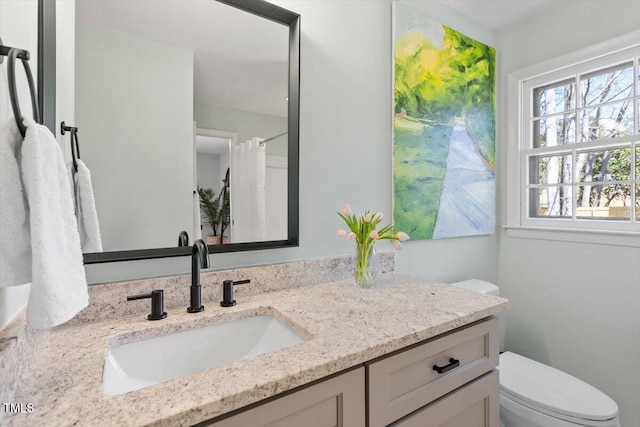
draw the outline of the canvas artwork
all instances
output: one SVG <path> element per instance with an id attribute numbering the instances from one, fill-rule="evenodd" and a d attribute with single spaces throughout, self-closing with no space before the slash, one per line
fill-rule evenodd
<path id="1" fill-rule="evenodd" d="M 490 234 L 495 232 L 495 49 L 434 21 L 424 14 L 401 3 L 395 3 L 393 30 L 394 85 L 393 141 L 393 213 L 395 227 L 410 234 L 411 239 L 431 239 Z"/>

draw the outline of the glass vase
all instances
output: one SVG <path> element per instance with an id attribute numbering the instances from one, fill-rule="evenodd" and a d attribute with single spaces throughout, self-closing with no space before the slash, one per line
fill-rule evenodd
<path id="1" fill-rule="evenodd" d="M 356 243 L 356 253 L 354 259 L 353 272 L 354 270 L 354 281 L 357 286 L 364 287 L 370 287 L 374 285 L 378 272 L 378 264 L 377 255 L 373 243 L 364 244 Z"/>

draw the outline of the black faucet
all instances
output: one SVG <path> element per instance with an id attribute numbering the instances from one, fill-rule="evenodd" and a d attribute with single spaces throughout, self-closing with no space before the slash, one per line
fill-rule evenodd
<path id="1" fill-rule="evenodd" d="M 192 250 L 192 283 L 190 289 L 190 305 L 187 310 L 190 313 L 196 313 L 204 310 L 201 299 L 200 270 L 202 268 L 209 268 L 210 264 L 209 259 L 209 253 L 206 245 L 203 240 L 200 239 L 195 241 Z"/>

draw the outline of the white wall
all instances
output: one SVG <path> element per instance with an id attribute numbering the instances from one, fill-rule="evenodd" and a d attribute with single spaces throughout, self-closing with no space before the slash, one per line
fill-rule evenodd
<path id="1" fill-rule="evenodd" d="M 344 226 L 336 213 L 344 203 L 351 203 L 355 210 L 373 209 L 382 211 L 386 218 L 391 218 L 391 1 L 273 1 L 279 5 L 302 15 L 301 52 L 300 184 L 300 247 L 213 255 L 212 268 L 217 269 L 240 265 L 255 265 L 330 256 L 352 254 L 351 242 L 335 237 L 335 230 Z M 496 281 L 496 240 L 494 235 L 433 241 L 408 241 L 396 259 L 396 270 L 438 280 L 451 281 L 474 277 Z M 130 277 L 144 277 L 150 270 L 155 275 L 189 271 L 190 260 L 185 257 L 112 264 L 96 264 L 87 267 L 89 281 L 96 283 Z M 436 2 L 414 2 L 433 17 L 482 42 L 496 46 L 497 34 Z M 206 122 L 202 108 L 199 104 L 196 109 L 197 126 L 231 131 L 218 123 Z M 392 247 L 382 241 L 378 250 L 393 251 Z"/>
<path id="2" fill-rule="evenodd" d="M 287 131 L 288 125 L 287 118 L 226 108 L 202 103 L 195 103 L 195 119 L 199 128 L 203 128 L 233 132 L 238 134 L 238 142 L 243 142 L 254 137 L 269 138 Z M 286 136 L 267 142 L 267 155 L 287 155 L 287 140 Z"/>
<path id="3" fill-rule="evenodd" d="M 197 183 L 198 187 L 207 188 L 212 188 L 216 193 L 219 192 L 223 184 L 219 178 L 220 174 L 220 155 L 205 153 L 197 153 Z"/>
<path id="4" fill-rule="evenodd" d="M 179 231 L 192 229 L 193 173 L 193 55 L 190 51 L 108 29 L 78 23 L 76 27 L 76 124 L 79 128 L 80 149 L 83 160 L 92 172 L 93 187 L 105 251 L 175 246 Z"/>
<path id="5" fill-rule="evenodd" d="M 640 287 L 640 249 L 636 248 L 510 238 L 502 231 L 499 243 L 499 264 L 498 283 L 504 296 L 510 299 L 510 308 L 507 314 L 505 346 L 509 349 L 578 376 L 610 395 L 619 404 L 622 426 L 640 426 Z M 506 123 L 506 76 L 510 72 L 584 48 L 640 28 L 640 3 L 629 1 L 583 1 L 558 1 L 552 9 L 535 18 L 519 24 L 501 34 L 500 69 L 499 76 L 503 91 L 498 103 L 502 123 Z M 499 161 L 500 208 L 505 223 L 507 203 L 518 203 L 505 199 L 506 165 Z M 507 144 L 516 142 L 506 140 L 507 128 L 503 126 L 499 143 L 499 159 L 505 159 Z"/>
<path id="6" fill-rule="evenodd" d="M 38 46 L 37 37 L 38 5 L 37 0 L 25 0 L 21 1 L 0 1 L 0 34 L 5 45 L 27 50 L 31 53 L 30 66 L 35 83 L 38 77 L 37 68 L 37 60 Z M 10 321 L 27 303 L 30 284 L 8 288 L 0 288 L 0 328 Z M 0 67 L 0 124 L 13 117 L 8 93 L 7 72 L 7 61 L 6 56 Z M 27 81 L 20 60 L 16 62 L 16 73 L 19 102 L 22 114 L 31 117 L 31 103 Z M 0 239 L 0 244 L 5 245 L 12 244 L 4 239 Z"/>
<path id="7" fill-rule="evenodd" d="M 266 156 L 266 162 L 265 179 L 266 183 L 265 190 L 265 227 L 266 229 L 265 240 L 283 240 L 287 238 L 288 226 L 287 206 L 288 194 L 288 177 L 287 158 L 280 156 Z"/>
<path id="8" fill-rule="evenodd" d="M 75 0 L 56 1 L 56 110 L 55 115 L 57 124 L 64 120 L 67 126 L 75 126 L 75 69 L 73 65 L 75 61 Z M 56 125 L 56 138 L 63 151 L 66 162 L 72 159 L 70 144 L 70 135 L 67 133 L 62 137 L 60 127 Z"/>
<path id="9" fill-rule="evenodd" d="M 354 1 L 342 2 L 320 1 L 274 1 L 279 5 L 302 15 L 301 60 L 300 189 L 300 248 L 297 258 L 353 253 L 350 242 L 335 237 L 335 229 L 344 227 L 336 213 L 344 203 L 350 203 L 355 210 L 374 209 L 382 211 L 386 218 L 391 218 L 391 117 L 392 113 L 391 56 L 391 3 L 378 1 Z M 495 236 L 486 236 L 435 241 L 409 241 L 396 258 L 397 271 L 440 280 L 458 280 L 475 276 L 496 281 Z M 435 2 L 407 2 L 421 8 L 433 18 L 485 43 L 496 46 L 496 33 Z M 379 249 L 392 250 L 390 246 L 383 243 Z"/>
<path id="10" fill-rule="evenodd" d="M 227 169 L 229 169 L 230 165 L 230 155 L 229 150 L 226 150 L 225 152 L 219 155 L 219 162 L 220 166 L 219 171 L 219 175 L 218 182 L 221 183 L 225 180 L 226 176 Z"/>

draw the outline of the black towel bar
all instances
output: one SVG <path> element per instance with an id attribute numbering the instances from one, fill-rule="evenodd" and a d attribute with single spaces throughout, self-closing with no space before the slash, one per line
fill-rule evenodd
<path id="1" fill-rule="evenodd" d="M 23 138 L 26 134 L 26 128 L 23 122 L 23 118 L 20 108 L 17 91 L 15 75 L 15 62 L 16 58 L 21 60 L 26 74 L 29 87 L 32 105 L 33 118 L 38 123 L 40 123 L 37 95 L 32 73 L 28 62 L 30 55 L 28 51 L 20 49 L 2 45 L 2 41 L 0 38 L 0 59 L 7 55 L 8 59 L 7 69 L 8 81 L 8 86 L 11 105 L 18 128 Z"/>
<path id="2" fill-rule="evenodd" d="M 4 46 L 0 45 L 0 58 L 0 65 L 3 61 L 5 59 L 1 57 L 8 56 L 8 55 L 11 49 L 15 49 L 18 51 L 17 58 L 20 59 L 25 60 L 29 60 L 30 56 L 29 52 L 24 50 L 20 49 L 13 48 L 8 46 Z M 0 42 L 1 44 L 1 40 L 0 38 Z"/>

